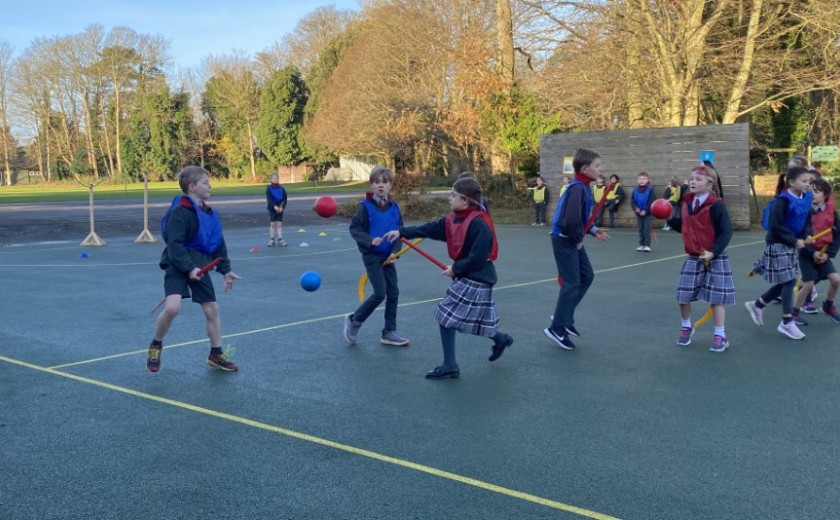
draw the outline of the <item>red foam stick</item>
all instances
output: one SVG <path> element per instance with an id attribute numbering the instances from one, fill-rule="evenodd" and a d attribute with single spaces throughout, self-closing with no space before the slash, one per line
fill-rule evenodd
<path id="1" fill-rule="evenodd" d="M 447 266 L 442 263 L 438 260 L 413 243 L 404 238 L 401 238 L 401 241 L 407 246 L 411 248 L 432 262 L 436 265 L 442 270 L 446 270 Z"/>
<path id="2" fill-rule="evenodd" d="M 202 276 L 206 274 L 216 266 L 220 262 L 220 258 L 216 258 L 206 265 L 199 270 L 198 276 Z M 165 302 L 165 297 L 149 312 L 152 314 Z"/>

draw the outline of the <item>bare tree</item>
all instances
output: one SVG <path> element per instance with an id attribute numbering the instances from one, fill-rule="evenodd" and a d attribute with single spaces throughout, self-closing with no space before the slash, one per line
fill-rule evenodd
<path id="1" fill-rule="evenodd" d="M 551 59 L 545 59 L 543 72 L 554 79 L 576 77 L 576 82 L 555 83 L 555 93 L 558 98 L 576 97 L 568 85 L 572 83 L 579 89 L 581 76 L 599 79 L 585 84 L 595 89 L 584 112 L 591 115 L 601 113 L 596 119 L 617 119 L 626 126 L 693 125 L 703 123 L 730 123 L 761 107 L 778 103 L 790 97 L 818 90 L 835 89 L 840 83 L 840 70 L 836 66 L 840 50 L 836 44 L 840 35 L 840 15 L 833 0 L 687 0 L 676 2 L 669 0 L 573 1 L 545 0 L 541 1 L 519 0 L 519 7 L 529 20 L 538 20 L 529 36 L 532 40 L 555 43 Z M 561 38 L 553 40 L 540 28 L 553 24 Z"/>
<path id="2" fill-rule="evenodd" d="M 334 37 L 347 29 L 354 16 L 352 11 L 340 10 L 331 5 L 317 8 L 301 19 L 292 31 L 283 37 L 281 43 L 274 46 L 270 52 L 278 57 L 276 64 L 281 66 L 272 70 L 278 70 L 289 65 L 295 66 L 301 73 L 304 79 L 308 77 L 310 70 L 318 61 L 323 51 Z"/>
<path id="3" fill-rule="evenodd" d="M 468 0 L 383 0 L 366 2 L 356 36 L 327 83 L 315 115 L 305 129 L 307 137 L 316 144 L 341 153 L 380 155 L 390 162 L 396 157 L 428 157 L 430 151 L 445 158 L 452 169 L 460 170 L 478 163 L 480 156 L 480 106 L 487 92 L 500 88 L 495 41 L 495 12 L 493 4 Z"/>

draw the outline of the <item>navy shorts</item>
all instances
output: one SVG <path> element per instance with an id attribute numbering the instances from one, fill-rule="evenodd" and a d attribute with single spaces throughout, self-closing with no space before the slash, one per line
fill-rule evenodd
<path id="1" fill-rule="evenodd" d="M 268 207 L 268 211 L 270 218 L 270 222 L 282 222 L 285 211 L 278 213 L 274 211 L 274 206 L 270 206 Z"/>
<path id="2" fill-rule="evenodd" d="M 168 267 L 165 272 L 164 285 L 165 295 L 180 294 L 183 298 L 187 299 L 191 298 L 195 303 L 216 302 L 214 287 L 211 278 L 210 273 L 205 274 L 200 281 L 192 281 L 181 272 L 172 267 Z"/>
<path id="3" fill-rule="evenodd" d="M 802 280 L 804 282 L 826 280 L 830 274 L 837 272 L 833 263 L 830 259 L 821 264 L 815 264 L 812 259 L 804 259 L 805 254 L 800 254 L 799 264 Z"/>

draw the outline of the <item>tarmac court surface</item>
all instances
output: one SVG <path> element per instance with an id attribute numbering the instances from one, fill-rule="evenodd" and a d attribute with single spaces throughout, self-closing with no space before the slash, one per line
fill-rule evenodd
<path id="1" fill-rule="evenodd" d="M 836 518 L 840 495 L 835 484 L 840 453 L 839 385 L 840 327 L 823 315 L 808 316 L 807 339 L 793 342 L 776 332 L 781 307 L 768 306 L 763 327 L 754 325 L 742 304 L 768 288 L 762 279 L 745 275 L 764 247 L 761 232 L 736 232 L 729 251 L 736 278 L 738 304 L 727 308 L 727 333 L 733 346 L 722 355 L 709 352 L 712 324 L 701 325 L 688 348 L 675 345 L 680 325 L 674 290 L 684 255 L 678 234 L 660 231 L 652 253 L 638 253 L 635 230 L 615 229 L 609 242 L 585 241 L 597 278 L 576 314 L 577 351 L 561 351 L 542 334 L 557 299 L 556 271 L 546 227 L 499 226 L 499 282 L 494 289 L 503 329 L 516 339 L 500 360 L 489 363 L 490 340 L 459 334 L 456 340 L 461 379 L 429 382 L 422 375 L 443 359 L 434 311 L 449 282 L 432 263 L 411 251 L 399 259 L 400 294 L 399 331 L 412 340 L 409 348 L 381 346 L 382 310 L 375 312 L 361 329 L 357 346 L 348 346 L 342 336 L 343 317 L 358 305 L 357 284 L 364 267 L 345 222 L 329 221 L 323 226 L 285 224 L 286 248 L 266 248 L 266 226 L 225 230 L 234 271 L 244 278 L 228 294 L 221 294 L 221 277 L 214 272 L 225 343 L 241 370 L 227 374 L 206 367 L 207 343 L 200 307 L 186 301 L 166 340 L 159 374 L 145 369 L 146 349 L 155 325 L 151 308 L 162 298 L 162 271 L 156 266 L 163 244 L 134 244 L 133 237 L 110 237 L 105 247 L 81 248 L 78 240 L 15 244 L 0 248 L 0 275 L 4 279 L 0 316 L 0 519 L 256 519 L 578 519 L 743 519 Z M 307 293 L 299 287 L 300 274 L 311 269 L 322 276 L 321 289 Z M 439 259 L 447 258 L 444 244 L 427 240 L 419 245 Z M 707 309 L 698 302 L 694 320 Z"/>

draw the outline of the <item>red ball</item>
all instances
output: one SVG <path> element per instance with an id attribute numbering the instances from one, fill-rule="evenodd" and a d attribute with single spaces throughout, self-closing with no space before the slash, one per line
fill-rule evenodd
<path id="1" fill-rule="evenodd" d="M 315 202 L 313 210 L 319 215 L 324 218 L 329 218 L 335 215 L 337 211 L 337 203 L 334 197 L 330 196 L 320 196 Z"/>
<path id="2" fill-rule="evenodd" d="M 658 199 L 653 202 L 651 208 L 651 212 L 654 217 L 658 219 L 667 219 L 671 216 L 672 206 L 667 199 Z"/>

